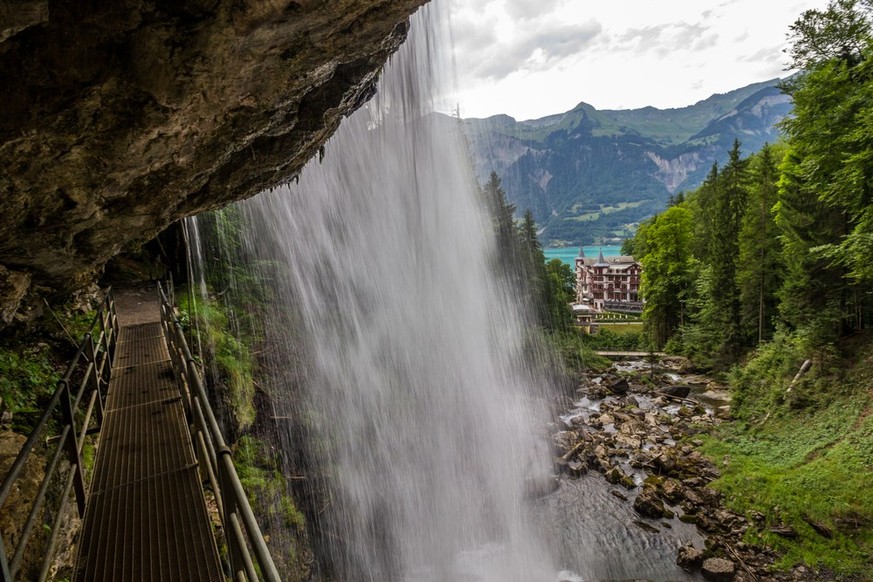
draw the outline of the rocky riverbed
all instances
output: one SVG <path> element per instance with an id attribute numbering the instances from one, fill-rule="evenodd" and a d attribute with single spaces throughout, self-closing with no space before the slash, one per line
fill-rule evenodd
<path id="1" fill-rule="evenodd" d="M 623 362 L 615 364 L 608 372 L 585 379 L 555 426 L 552 440 L 562 473 L 569 479 L 589 479 L 599 472 L 612 486 L 610 493 L 617 501 L 633 508 L 633 514 L 627 529 L 637 528 L 654 536 L 679 524 L 694 524 L 697 535 L 687 535 L 677 547 L 675 561 L 690 577 L 717 581 L 792 580 L 810 580 L 812 574 L 802 566 L 789 573 L 772 573 L 771 568 L 777 555 L 771 549 L 745 544 L 742 539 L 751 522 L 765 519 L 762 514 L 740 515 L 723 506 L 721 494 L 708 485 L 720 475 L 718 467 L 698 451 L 703 442 L 699 437 L 730 417 L 729 394 L 723 387 L 705 377 L 683 374 L 684 362 L 680 359 L 668 359 L 653 367 L 643 362 Z"/>

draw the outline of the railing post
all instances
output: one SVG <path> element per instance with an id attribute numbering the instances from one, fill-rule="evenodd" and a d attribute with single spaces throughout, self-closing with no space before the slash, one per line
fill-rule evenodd
<path id="1" fill-rule="evenodd" d="M 86 501 L 86 490 L 84 480 L 84 476 L 78 444 L 78 436 L 75 424 L 75 418 L 68 381 L 61 380 L 63 387 L 61 398 L 61 406 L 65 424 L 68 424 L 71 428 L 71 434 L 66 444 L 68 452 L 68 456 L 71 468 L 75 473 L 73 480 L 76 493 L 77 505 L 80 517 L 84 517 Z"/>
<path id="2" fill-rule="evenodd" d="M 107 386 L 111 378 L 110 340 L 111 327 L 107 330 L 107 316 L 108 310 L 101 306 L 100 311 L 99 324 L 101 335 L 101 345 L 106 363 L 105 369 L 102 374 L 101 380 L 105 382 Z"/>
<path id="3" fill-rule="evenodd" d="M 227 530 L 226 535 L 226 539 L 227 543 L 232 575 L 236 578 L 236 573 L 241 570 L 245 571 L 242 553 L 230 530 L 231 518 L 237 511 L 237 501 L 233 493 L 233 488 L 229 481 L 230 476 L 224 468 L 222 460 L 226 454 L 230 459 L 231 451 L 226 445 L 217 451 L 218 460 L 216 469 L 218 473 L 219 488 L 221 492 L 224 513 L 222 516 L 222 522 Z"/>
<path id="4" fill-rule="evenodd" d="M 92 390 L 97 392 L 99 425 L 102 426 L 103 416 L 103 401 L 101 391 L 101 377 L 98 369 L 97 352 L 92 334 L 86 334 L 86 349 L 85 351 L 86 357 L 92 364 L 91 368 L 92 372 L 88 380 L 88 382 Z"/>
<path id="5" fill-rule="evenodd" d="M 0 582 L 12 582 L 12 577 L 9 568 L 5 547 L 2 536 L 0 536 Z"/>

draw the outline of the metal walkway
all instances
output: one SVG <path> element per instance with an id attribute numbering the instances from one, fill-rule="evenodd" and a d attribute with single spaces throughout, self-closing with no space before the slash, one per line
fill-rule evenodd
<path id="1" fill-rule="evenodd" d="M 181 396 L 177 385 L 157 309 L 158 319 L 152 322 L 121 326 L 105 408 L 104 422 L 84 522 L 77 563 L 75 580 L 85 582 L 180 581 L 219 581 L 224 580 L 212 527 L 201 485 L 200 470 L 194 452 Z M 119 318 L 123 320 L 122 310 L 119 305 Z"/>

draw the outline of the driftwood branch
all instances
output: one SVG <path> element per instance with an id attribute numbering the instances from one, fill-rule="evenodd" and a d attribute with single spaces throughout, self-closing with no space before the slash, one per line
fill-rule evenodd
<path id="1" fill-rule="evenodd" d="M 654 394 L 676 401 L 684 403 L 689 403 L 693 405 L 701 404 L 698 401 L 691 399 L 668 394 L 660 391 L 655 391 Z"/>
<path id="2" fill-rule="evenodd" d="M 810 368 L 812 363 L 810 359 L 805 360 L 800 369 L 791 382 L 789 386 L 786 390 L 786 394 L 787 393 L 791 392 L 802 376 L 807 373 Z"/>
<path id="3" fill-rule="evenodd" d="M 758 579 L 754 573 L 742 559 L 737 553 L 729 544 L 726 543 L 724 544 L 730 552 L 738 561 L 743 568 L 751 577 L 753 581 L 757 581 Z"/>

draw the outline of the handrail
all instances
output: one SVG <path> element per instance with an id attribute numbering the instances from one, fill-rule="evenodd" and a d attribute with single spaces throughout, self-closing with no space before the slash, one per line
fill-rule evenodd
<path id="1" fill-rule="evenodd" d="M 8 559 L 6 542 L 0 533 L 0 582 L 13 582 L 19 572 L 25 553 L 42 552 L 43 558 L 39 580 L 46 580 L 54 555 L 58 532 L 62 524 L 70 491 L 74 488 L 79 518 L 84 516 L 86 500 L 85 473 L 81 458 L 86 436 L 100 431 L 103 420 L 103 409 L 118 332 L 118 323 L 114 298 L 109 288 L 63 377 L 59 381 L 50 401 L 0 485 L 0 512 L 34 449 L 48 430 L 54 417 L 60 416 L 59 436 L 45 438 L 46 446 L 57 445 L 53 453 L 45 455 L 50 459 L 46 471 L 15 546 L 7 549 L 12 552 L 12 561 Z M 60 459 L 64 452 L 70 468 L 62 487 L 63 491 L 47 543 L 40 550 L 28 549 L 32 533 L 46 501 L 46 494 L 55 476 L 61 469 Z M 95 407 L 97 411 L 95 426 L 90 426 Z M 88 405 L 84 411 L 79 408 L 84 400 Z M 84 371 L 79 368 L 82 361 L 86 363 Z"/>
<path id="2" fill-rule="evenodd" d="M 158 287 L 160 298 L 162 323 L 170 350 L 171 359 L 178 378 L 182 400 L 191 423 L 193 443 L 199 464 L 205 468 L 216 500 L 228 550 L 233 580 L 258 580 L 257 574 L 259 570 L 262 580 L 270 582 L 280 582 L 280 578 L 264 538 L 243 488 L 232 460 L 232 452 L 226 443 L 208 400 L 196 362 L 190 351 L 181 326 L 163 286 L 159 282 Z M 252 559 L 252 553 L 257 564 L 257 569 Z"/>

